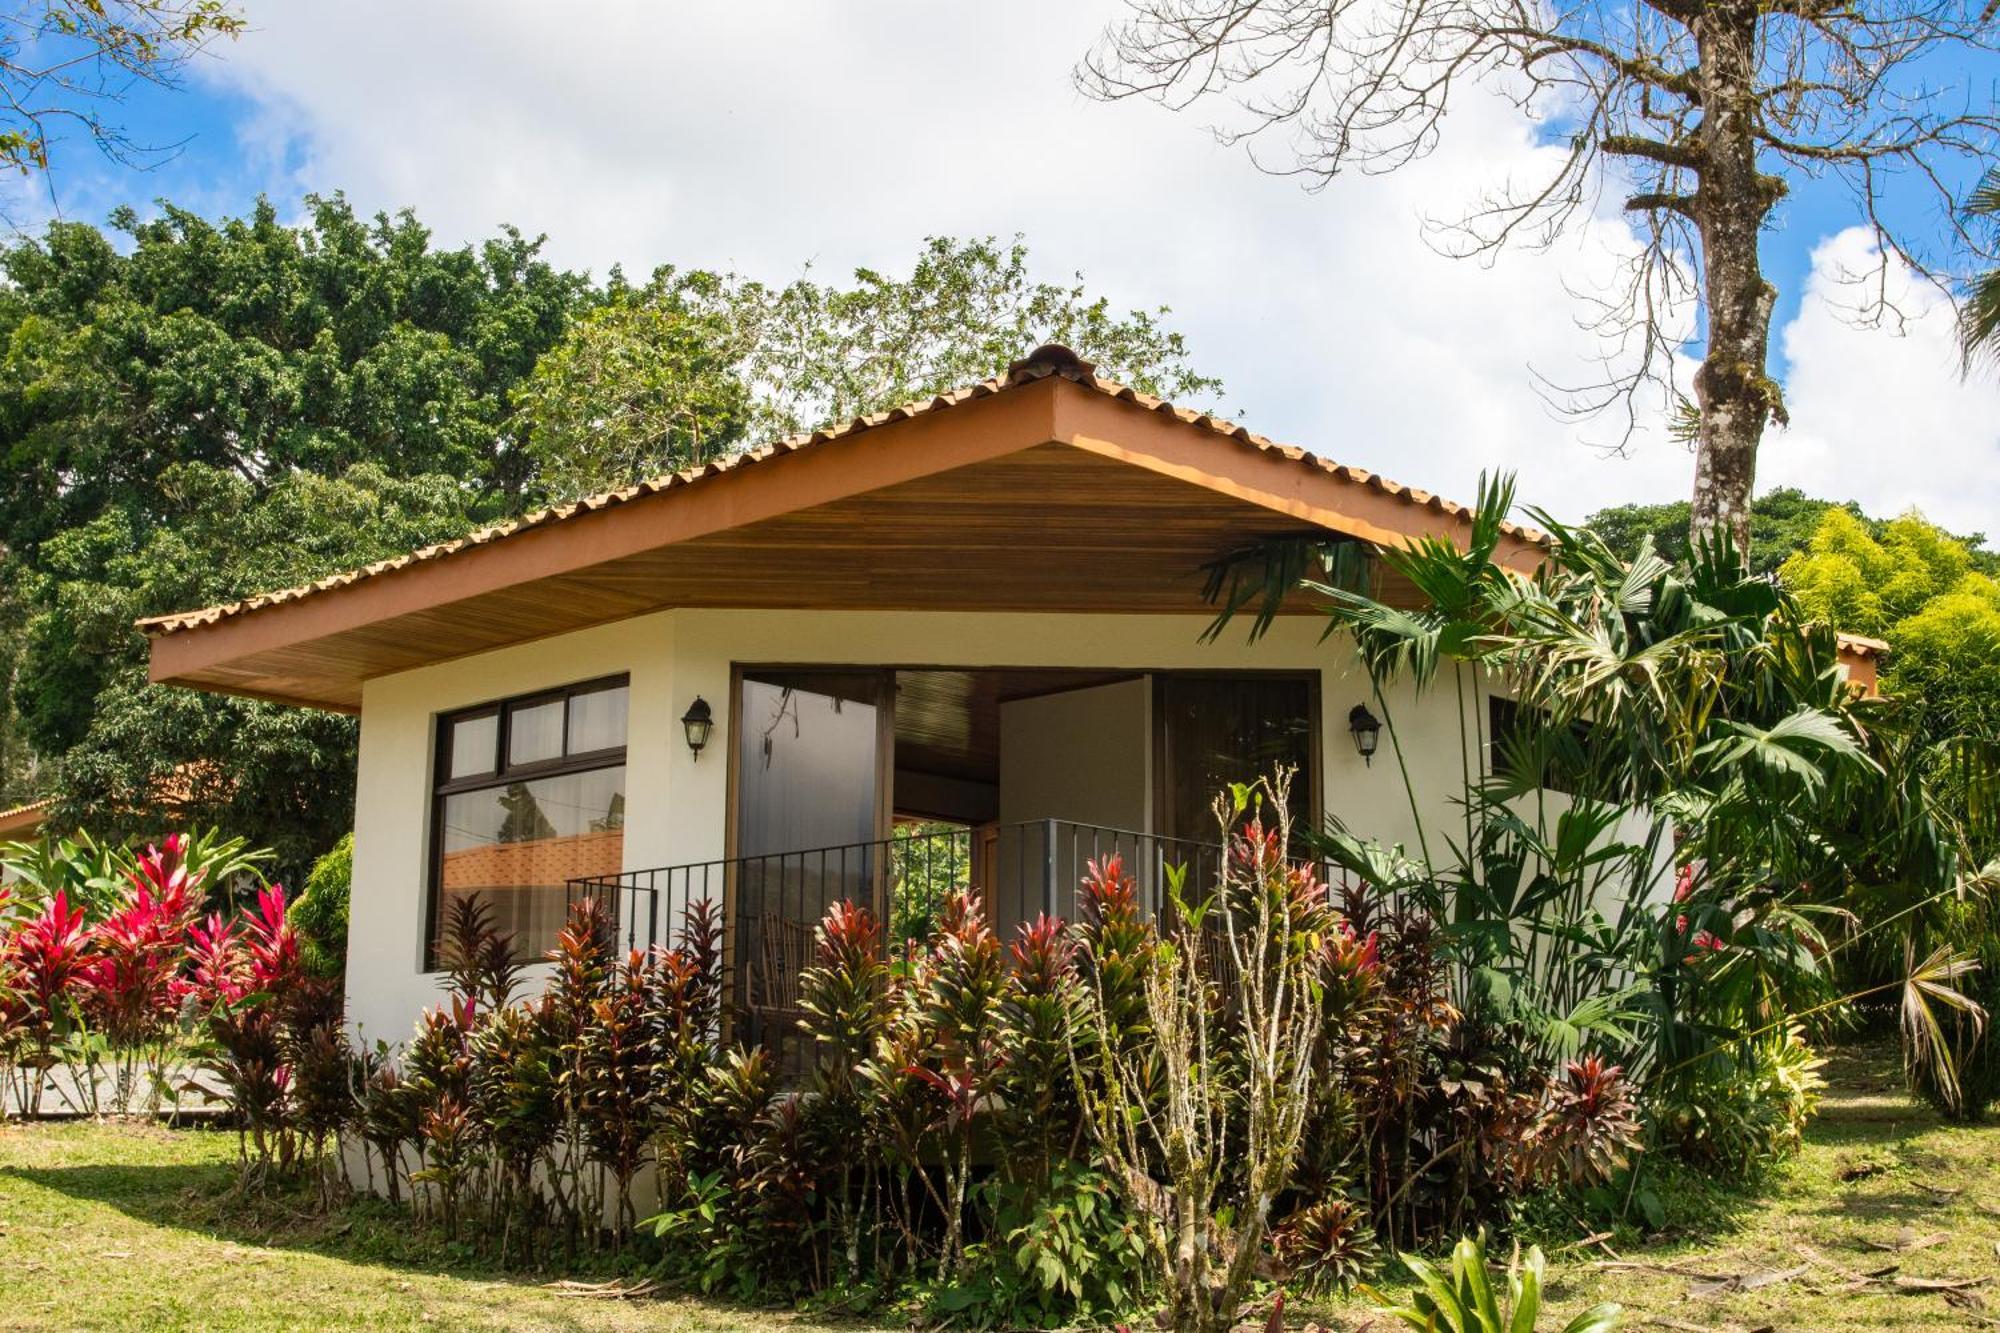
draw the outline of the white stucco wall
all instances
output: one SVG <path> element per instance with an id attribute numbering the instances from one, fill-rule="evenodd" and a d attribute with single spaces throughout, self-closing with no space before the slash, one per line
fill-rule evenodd
<path id="1" fill-rule="evenodd" d="M 692 863 L 724 856 L 732 663 L 1126 669 L 1311 669 L 1321 674 L 1322 790 L 1327 810 L 1358 833 L 1411 843 L 1415 823 L 1386 738 L 1372 769 L 1365 769 L 1345 728 L 1349 708 L 1370 697 L 1366 679 L 1344 641 L 1320 642 L 1317 617 L 1287 618 L 1253 646 L 1234 633 L 1214 645 L 1198 642 L 1206 617 L 944 613 L 685 610 L 659 613 L 371 680 L 364 688 L 356 817 L 356 851 L 347 984 L 350 1019 L 366 1039 L 403 1040 L 420 1009 L 438 999 L 437 978 L 422 971 L 432 747 L 435 715 L 498 698 L 625 671 L 631 679 L 624 861 L 630 869 Z M 1459 789 L 1459 729 L 1451 714 L 1456 694 L 1447 682 L 1417 708 L 1404 691 L 1388 699 L 1425 818 L 1437 825 L 1453 816 L 1449 797 Z M 698 693 L 715 707 L 716 731 L 699 764 L 690 757 L 678 718 Z M 1484 698 L 1468 690 L 1467 707 L 1484 707 Z"/>

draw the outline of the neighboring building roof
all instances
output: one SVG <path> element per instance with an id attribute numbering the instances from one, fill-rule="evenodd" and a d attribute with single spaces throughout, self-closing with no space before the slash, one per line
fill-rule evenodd
<path id="1" fill-rule="evenodd" d="M 1883 640 L 1841 632 L 1838 636 L 1838 651 L 1848 681 L 1865 694 L 1874 695 L 1879 692 L 1880 663 L 1889 653 L 1890 645 Z"/>
<path id="2" fill-rule="evenodd" d="M 0 810 L 0 840 L 14 841 L 31 839 L 37 835 L 52 805 L 52 800 L 45 799 Z"/>
<path id="3" fill-rule="evenodd" d="M 779 457 L 813 450 L 885 425 L 943 411 L 1054 375 L 1113 399 L 1134 404 L 1263 452 L 1367 487 L 1409 506 L 1413 512 L 1469 519 L 1469 507 L 1355 467 L 1334 463 L 1298 447 L 1278 444 L 1233 421 L 1181 407 L 1096 375 L 1095 366 L 1060 345 L 1047 345 L 1010 366 L 1007 375 L 755 448 L 697 467 L 644 480 L 634 485 L 592 495 L 573 503 L 547 508 L 438 544 L 309 583 L 257 595 L 240 601 L 142 619 L 137 625 L 153 636 L 210 624 L 425 563 L 447 559 L 460 552 L 676 487 L 687 487 Z M 1502 526 L 1509 535 L 1537 544 L 1548 540 L 1540 531 L 1510 522 Z"/>

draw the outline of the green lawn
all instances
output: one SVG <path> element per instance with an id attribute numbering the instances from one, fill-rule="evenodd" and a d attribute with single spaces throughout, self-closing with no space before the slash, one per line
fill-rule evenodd
<path id="1" fill-rule="evenodd" d="M 321 1217 L 299 1200 L 251 1206 L 232 1200 L 234 1138 L 226 1134 L 87 1124 L 0 1128 L 0 1329 L 301 1328 L 736 1329 L 842 1327 L 686 1299 L 603 1301 L 560 1296 L 531 1279 L 498 1275 L 461 1250 L 417 1237 L 381 1204 L 358 1204 Z M 1555 1296 L 1565 1311 L 1608 1297 L 1666 1328 L 1756 1329 L 1963 1328 L 2000 1324 L 2000 1283 L 1953 1294 L 1894 1290 L 1895 1279 L 2000 1279 L 2000 1129 L 1947 1128 L 1907 1105 L 1883 1056 L 1838 1059 L 1829 1070 L 1834 1086 L 1803 1156 L 1755 1189 L 1689 1185 L 1671 1201 L 1679 1232 L 1656 1245 L 1555 1254 Z M 1334 1328 L 1354 1328 L 1366 1319 L 1358 1304 L 1313 1312 Z M 1752 1290 L 1691 1295 L 1704 1278 L 1731 1277 Z M 1849 1275 L 1896 1270 L 1853 1290 Z"/>
<path id="2" fill-rule="evenodd" d="M 454 1247 L 416 1237 L 386 1205 L 363 1202 L 320 1217 L 301 1199 L 250 1206 L 233 1199 L 235 1137 L 229 1133 L 72 1123 L 0 1128 L 0 1329 L 317 1329 L 732 1330 L 822 1327 L 810 1321 L 690 1300 L 611 1301 L 559 1295 L 540 1286 L 541 1278 L 508 1279 Z"/>
<path id="3" fill-rule="evenodd" d="M 1825 1333 L 1853 1329 L 1965 1329 L 2000 1325 L 2000 1126 L 1951 1127 L 1913 1106 L 1902 1089 L 1893 1051 L 1837 1052 L 1825 1072 L 1830 1088 L 1802 1155 L 1759 1183 L 1728 1189 L 1691 1184 L 1668 1207 L 1683 1218 L 1682 1234 L 1616 1255 L 1562 1254 L 1560 1294 L 1565 1312 L 1608 1298 L 1656 1326 L 1751 1330 L 1768 1327 Z M 1715 1290 L 1730 1278 L 1748 1290 Z M 1939 1283 L 1970 1285 L 1948 1294 Z"/>

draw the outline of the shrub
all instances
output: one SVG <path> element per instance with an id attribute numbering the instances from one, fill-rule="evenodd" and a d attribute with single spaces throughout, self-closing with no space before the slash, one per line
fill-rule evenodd
<path id="1" fill-rule="evenodd" d="M 1798 1151 L 1805 1125 L 1817 1106 L 1823 1082 L 1817 1071 L 1823 1064 L 1795 1027 L 1741 1042 L 1735 1054 L 1721 1053 L 1666 1075 L 1653 1112 L 1658 1138 L 1689 1163 L 1716 1171 L 1747 1173 Z"/>
<path id="2" fill-rule="evenodd" d="M 981 1203 L 991 1220 L 987 1238 L 969 1247 L 963 1274 L 934 1297 L 930 1308 L 943 1324 L 969 1321 L 980 1327 L 1041 1328 L 1105 1325 L 1132 1308 L 1143 1293 L 1145 1249 L 1139 1230 L 1122 1204 L 1113 1182 L 1101 1171 L 1074 1161 L 1061 1161 L 1029 1186 L 992 1178 L 981 1189 Z"/>
<path id="3" fill-rule="evenodd" d="M 348 833 L 312 865 L 301 893 L 290 908 L 290 921 L 300 937 L 306 970 L 314 976 L 337 978 L 344 974 L 349 918 L 353 854 L 353 834 Z"/>
<path id="4" fill-rule="evenodd" d="M 1941 936 L 1963 942 L 1960 947 L 1978 963 L 1977 969 L 1958 980 L 1957 988 L 1985 1010 L 1983 1022 L 1956 1007 L 1944 1010 L 1939 1019 L 1957 1088 L 1944 1087 L 1935 1061 L 1914 1061 L 1910 1070 L 1912 1085 L 1918 1096 L 1947 1119 L 1968 1122 L 1982 1120 L 2000 1093 L 2000 1007 L 2000 937 L 1983 911 L 1973 903 L 1946 903 Z"/>

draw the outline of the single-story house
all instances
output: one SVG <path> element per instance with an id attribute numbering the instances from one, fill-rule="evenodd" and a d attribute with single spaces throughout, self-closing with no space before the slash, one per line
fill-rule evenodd
<path id="1" fill-rule="evenodd" d="M 1411 841 L 1413 816 L 1392 765 L 1370 766 L 1349 726 L 1370 686 L 1318 615 L 1286 614 L 1254 645 L 1238 632 L 1204 643 L 1203 563 L 1252 541 L 1285 534 L 1333 536 L 1371 549 L 1468 529 L 1467 508 L 1110 383 L 1066 348 L 1042 347 L 997 379 L 518 520 L 318 583 L 150 621 L 153 680 L 360 715 L 360 752 L 347 991 L 351 1019 L 366 1037 L 401 1037 L 438 992 L 437 939 L 449 903 L 478 892 L 529 955 L 547 949 L 577 895 L 602 895 L 632 943 L 667 939 L 688 902 L 708 897 L 722 910 L 739 1014 L 753 1026 L 789 1012 L 812 923 L 838 897 L 870 899 L 884 919 L 922 913 L 909 897 L 951 882 L 976 882 L 1003 931 L 1043 909 L 1068 914 L 1084 859 L 1116 850 L 1149 875 L 1214 841 L 1209 802 L 1220 784 L 1293 763 L 1299 812 L 1389 840 Z M 1461 756 L 1444 692 L 1396 713 L 1414 778 L 1446 820 Z M 1500 558 L 1525 571 L 1542 557 L 1540 534 L 1509 526 Z M 1377 596 L 1414 598 L 1375 566 Z"/>

